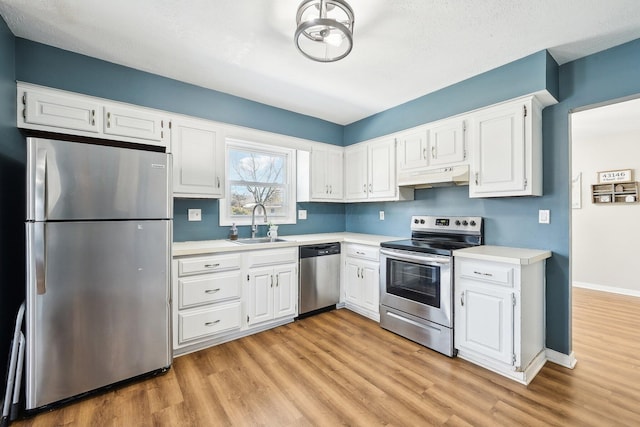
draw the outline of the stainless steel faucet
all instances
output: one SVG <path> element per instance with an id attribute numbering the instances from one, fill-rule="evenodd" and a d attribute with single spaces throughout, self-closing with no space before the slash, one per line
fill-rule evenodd
<path id="1" fill-rule="evenodd" d="M 261 206 L 264 213 L 264 222 L 266 223 L 268 222 L 267 213 L 265 206 L 261 203 L 256 203 L 252 211 L 252 219 L 251 234 L 251 238 L 255 238 L 255 237 L 258 227 L 255 223 L 255 216 L 256 208 Z"/>

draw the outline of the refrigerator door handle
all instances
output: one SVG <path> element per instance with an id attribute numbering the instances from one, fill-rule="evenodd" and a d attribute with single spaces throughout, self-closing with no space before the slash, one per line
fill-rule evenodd
<path id="1" fill-rule="evenodd" d="M 45 224 L 41 222 L 37 222 L 33 224 L 34 236 L 34 242 L 33 251 L 35 262 L 35 273 L 37 294 L 42 295 L 46 293 L 46 265 L 45 261 L 46 243 Z"/>
<path id="2" fill-rule="evenodd" d="M 35 189 L 34 193 L 35 203 L 35 221 L 42 221 L 46 220 L 45 215 L 46 201 L 47 193 L 46 195 L 47 185 L 47 150 L 43 148 L 38 150 L 36 159 L 35 178 Z"/>

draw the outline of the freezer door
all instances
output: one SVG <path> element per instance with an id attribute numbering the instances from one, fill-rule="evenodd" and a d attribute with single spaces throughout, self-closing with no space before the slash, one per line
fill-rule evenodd
<path id="1" fill-rule="evenodd" d="M 154 221 L 124 221 L 27 223 L 27 310 L 26 409 L 33 409 L 126 379 L 170 366 L 172 359 L 170 343 L 170 250 L 171 220 Z"/>
<path id="2" fill-rule="evenodd" d="M 172 217 L 171 174 L 171 158 L 169 154 L 124 148 L 35 138 L 27 138 L 27 220 L 35 221 L 56 220 L 144 219 L 163 219 Z"/>

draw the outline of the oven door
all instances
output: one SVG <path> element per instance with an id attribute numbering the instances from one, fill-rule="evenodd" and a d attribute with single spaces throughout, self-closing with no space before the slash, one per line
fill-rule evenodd
<path id="1" fill-rule="evenodd" d="M 380 304 L 447 327 L 453 327 L 452 304 L 453 297 L 452 292 L 451 257 L 390 249 L 381 248 L 380 253 Z"/>

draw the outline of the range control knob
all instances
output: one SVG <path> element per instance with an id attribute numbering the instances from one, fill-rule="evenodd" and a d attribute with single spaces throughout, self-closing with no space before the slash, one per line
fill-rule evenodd
<path id="1" fill-rule="evenodd" d="M 424 219 L 420 219 L 420 224 L 425 224 L 425 220 Z"/>
<path id="2" fill-rule="evenodd" d="M 456 220 L 455 223 L 456 226 L 460 226 L 461 224 L 460 220 Z"/>
<path id="3" fill-rule="evenodd" d="M 414 219 L 414 223 L 417 224 L 419 223 L 419 221 L 416 217 L 416 219 Z"/>
<path id="4" fill-rule="evenodd" d="M 471 226 L 476 226 L 476 222 L 473 220 L 471 220 L 470 223 Z"/>
<path id="5" fill-rule="evenodd" d="M 463 226 L 467 226 L 468 224 L 469 223 L 465 220 L 463 220 L 462 224 Z"/>

